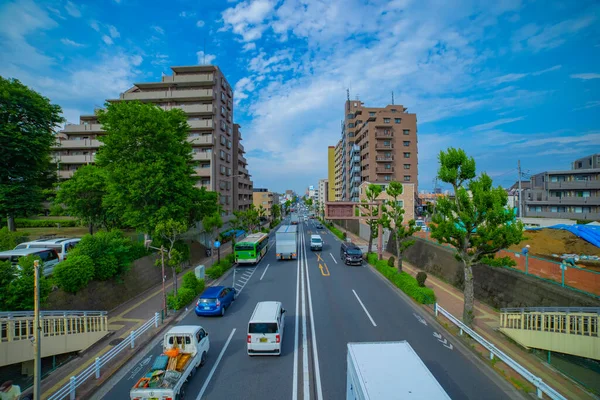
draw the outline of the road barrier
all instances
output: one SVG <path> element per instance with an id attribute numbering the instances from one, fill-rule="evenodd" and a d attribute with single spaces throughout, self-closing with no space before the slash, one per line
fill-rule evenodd
<path id="1" fill-rule="evenodd" d="M 111 361 L 118 354 L 125 349 L 130 348 L 135 348 L 135 340 L 153 327 L 158 328 L 161 315 L 157 312 L 153 317 L 136 330 L 131 331 L 129 335 L 120 343 L 105 354 L 95 359 L 94 363 L 89 366 L 78 375 L 71 377 L 69 383 L 62 387 L 48 398 L 48 400 L 61 400 L 69 397 L 70 400 L 76 400 L 76 389 L 84 383 L 93 375 L 97 381 L 101 375 L 101 368 Z"/>
<path id="2" fill-rule="evenodd" d="M 557 400 L 566 400 L 566 398 L 547 384 L 540 378 L 534 375 L 503 352 L 496 347 L 496 346 L 485 339 L 436 303 L 434 308 L 436 317 L 440 313 L 457 326 L 460 330 L 460 336 L 465 332 L 490 352 L 489 357 L 492 361 L 495 355 L 497 357 L 503 362 L 527 380 L 536 387 L 538 398 L 543 398 L 543 394 L 546 394 L 550 399 Z"/>

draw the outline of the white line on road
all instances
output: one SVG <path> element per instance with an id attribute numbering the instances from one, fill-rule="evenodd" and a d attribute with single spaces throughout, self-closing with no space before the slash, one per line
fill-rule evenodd
<path id="1" fill-rule="evenodd" d="M 300 255 L 297 260 L 297 289 L 296 298 L 295 321 L 295 327 L 294 350 L 293 379 L 292 400 L 297 400 L 298 388 L 297 390 L 298 382 L 298 352 L 299 330 L 299 307 L 300 285 Z"/>
<path id="2" fill-rule="evenodd" d="M 249 280 L 250 277 L 248 277 L 248 278 L 244 280 L 243 276 L 242 278 L 237 279 L 240 281 L 244 281 L 242 282 L 245 283 Z"/>
<path id="3" fill-rule="evenodd" d="M 371 316 L 363 303 L 357 294 L 354 289 L 352 291 L 362 307 L 365 312 L 375 328 L 377 326 L 375 322 Z"/>
<path id="4" fill-rule="evenodd" d="M 335 258 L 332 254 L 331 252 L 330 255 L 335 263 L 338 264 L 337 260 Z"/>
<path id="5" fill-rule="evenodd" d="M 236 328 L 234 328 L 229 336 L 229 337 L 219 355 L 205 382 L 200 391 L 196 399 L 197 400 L 201 400 L 203 395 L 207 388 L 213 375 L 221 360 L 234 334 L 236 330 Z"/>
<path id="6" fill-rule="evenodd" d="M 302 339 L 303 361 L 303 395 L 305 400 L 310 400 L 310 378 L 309 374 L 308 353 L 307 329 L 306 308 L 305 289 L 304 272 L 302 271 L 301 281 L 302 303 Z M 305 251 L 304 246 L 304 234 L 301 237 L 301 251 Z M 302 262 L 302 268 L 304 269 L 305 262 Z M 304 259 L 306 259 L 306 254 L 304 254 Z"/>
<path id="7" fill-rule="evenodd" d="M 267 264 L 267 265 L 263 273 L 260 278 L 260 280 L 262 280 L 264 276 L 267 271 L 270 264 Z"/>

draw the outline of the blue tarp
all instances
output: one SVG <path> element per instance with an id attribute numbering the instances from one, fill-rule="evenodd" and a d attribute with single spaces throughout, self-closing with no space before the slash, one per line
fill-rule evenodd
<path id="1" fill-rule="evenodd" d="M 224 233 L 223 232 L 223 237 L 228 237 L 235 233 L 235 236 L 236 238 L 241 236 L 246 232 L 243 230 L 230 230 Z"/>
<path id="2" fill-rule="evenodd" d="M 587 241 L 597 247 L 600 247 L 600 226 L 586 225 L 578 224 L 572 225 L 559 224 L 555 225 L 541 228 L 527 228 L 527 230 L 553 229 L 566 230 Z"/>

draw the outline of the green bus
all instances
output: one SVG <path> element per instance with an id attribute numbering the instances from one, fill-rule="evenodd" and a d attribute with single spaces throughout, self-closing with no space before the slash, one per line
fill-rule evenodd
<path id="1" fill-rule="evenodd" d="M 236 243 L 234 252 L 236 263 L 240 264 L 257 263 L 264 257 L 267 251 L 268 239 L 268 235 L 264 233 L 255 233 L 248 236 L 240 242 Z"/>

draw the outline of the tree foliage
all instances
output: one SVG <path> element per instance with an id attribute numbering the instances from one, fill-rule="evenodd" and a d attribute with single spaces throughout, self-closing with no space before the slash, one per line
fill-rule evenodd
<path id="1" fill-rule="evenodd" d="M 216 207 L 216 193 L 211 194 L 194 186 L 196 182 L 191 146 L 187 139 L 189 127 L 185 113 L 179 109 L 165 111 L 154 105 L 136 102 L 107 103 L 106 109 L 99 112 L 98 118 L 106 133 L 99 138 L 103 143 L 96 156 L 97 165 L 106 171 L 107 192 L 105 203 L 121 216 L 125 224 L 146 233 L 151 233 L 160 222 L 171 220 L 184 221 L 189 226 L 202 219 L 204 215 L 212 213 Z"/>
<path id="2" fill-rule="evenodd" d="M 243 230 L 249 233 L 253 232 L 257 229 L 260 224 L 259 210 L 252 204 L 250 204 L 249 209 L 242 211 L 234 211 L 234 217 L 230 223 L 233 229 L 238 229 Z"/>
<path id="3" fill-rule="evenodd" d="M 35 281 L 34 272 L 34 260 L 40 260 L 40 266 L 39 286 L 40 290 L 40 304 L 44 305 L 51 290 L 50 282 L 45 278 L 41 272 L 43 270 L 40 258 L 36 256 L 20 257 L 18 263 L 19 267 L 11 265 L 10 261 L 0 262 L 0 308 L 4 311 L 10 311 L 33 310 L 34 306 L 34 285 Z"/>
<path id="4" fill-rule="evenodd" d="M 382 219 L 382 224 L 391 230 L 395 243 L 397 254 L 398 271 L 402 272 L 403 262 L 403 252 L 415 243 L 413 239 L 409 239 L 418 229 L 414 220 L 410 220 L 405 226 L 404 221 L 404 216 L 405 212 L 404 207 L 399 199 L 403 192 L 403 183 L 392 181 L 386 189 L 387 194 L 393 199 L 385 204 L 383 208 L 384 215 Z"/>
<path id="5" fill-rule="evenodd" d="M 517 244 L 523 240 L 523 225 L 515 219 L 514 209 L 507 207 L 508 195 L 502 187 L 493 187 L 491 178 L 485 172 L 476 178 L 475 160 L 460 149 L 450 148 L 446 151 L 441 151 L 439 157 L 440 167 L 437 175 L 442 181 L 451 185 L 454 190 L 454 198 L 443 197 L 438 200 L 431 227 L 432 232 L 431 236 L 440 242 L 449 244 L 456 249 L 456 256 L 464 265 L 464 302 L 463 319 L 465 323 L 472 324 L 474 317 L 474 285 L 472 267 L 485 257 L 494 254 L 501 249 Z"/>
<path id="6" fill-rule="evenodd" d="M 219 229 L 223 226 L 223 221 L 219 211 L 218 211 L 210 215 L 206 215 L 202 220 L 203 231 L 207 234 L 208 238 L 212 241 L 214 238 L 215 231 Z M 207 248 L 209 245 L 209 243 L 206 243 Z"/>
<path id="7" fill-rule="evenodd" d="M 165 252 L 166 260 L 166 264 L 171 268 L 173 276 L 173 291 L 175 296 L 177 296 L 177 274 L 181 268 L 181 264 L 189 258 L 189 251 L 187 254 L 182 251 L 181 246 L 176 245 L 180 242 L 181 237 L 188 229 L 186 222 L 170 219 L 168 220 L 159 222 L 156 226 L 154 232 L 154 237 L 157 238 Z M 162 264 L 162 260 L 157 260 L 158 265 Z"/>
<path id="8" fill-rule="evenodd" d="M 367 219 L 366 222 L 369 227 L 370 235 L 369 233 L 368 253 L 372 252 L 373 239 L 378 238 L 378 229 L 381 219 L 379 213 L 379 206 L 374 205 L 370 205 L 367 203 L 374 203 L 379 195 L 382 193 L 382 189 L 380 185 L 374 184 L 369 184 L 365 190 L 366 199 L 362 200 L 360 208 L 364 210 L 361 216 L 370 217 L 379 217 L 377 218 Z"/>
<path id="9" fill-rule="evenodd" d="M 66 292 L 72 293 L 76 293 L 87 286 L 89 282 L 93 279 L 95 271 L 94 266 L 94 262 L 88 255 L 70 255 L 67 259 L 57 265 L 54 269 L 53 276 L 57 285 Z"/>
<path id="10" fill-rule="evenodd" d="M 28 233 L 14 232 L 9 231 L 7 227 L 2 227 L 4 228 L 0 228 L 0 251 L 12 250 L 20 243 L 28 241 Z"/>
<path id="11" fill-rule="evenodd" d="M 281 206 L 278 204 L 273 204 L 273 206 L 271 208 L 271 216 L 273 220 L 278 220 L 281 216 Z"/>
<path id="12" fill-rule="evenodd" d="M 0 215 L 8 216 L 9 229 L 14 232 L 15 228 L 13 221 L 16 216 L 22 216 L 39 210 L 44 197 L 43 189 L 51 187 L 56 177 L 55 167 L 50 153 L 56 140 L 55 131 L 63 120 L 61 107 L 51 103 L 49 99 L 30 89 L 17 80 L 0 77 L 0 161 Z"/>

